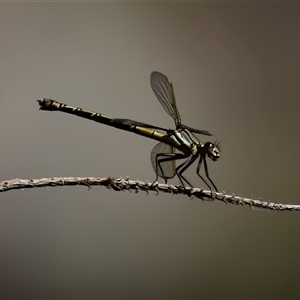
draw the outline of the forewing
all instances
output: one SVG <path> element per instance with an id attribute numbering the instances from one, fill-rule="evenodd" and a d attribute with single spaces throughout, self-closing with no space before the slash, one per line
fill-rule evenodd
<path id="1" fill-rule="evenodd" d="M 151 154 L 151 160 L 153 168 L 156 174 L 160 177 L 166 179 L 173 178 L 176 174 L 175 170 L 176 166 L 175 160 L 172 160 L 160 163 L 163 172 L 162 174 L 161 170 L 156 162 L 156 155 L 159 154 L 171 154 L 175 153 L 175 149 L 172 147 L 164 143 L 160 142 L 152 149 Z M 164 158 L 164 156 L 163 156 L 159 156 L 160 159 Z M 169 156 L 165 156 L 166 157 L 168 157 Z"/>
<path id="2" fill-rule="evenodd" d="M 212 134 L 205 130 L 201 130 L 197 129 L 181 124 L 181 127 L 184 128 L 185 128 L 194 133 L 202 134 L 205 135 L 212 136 Z"/>
<path id="3" fill-rule="evenodd" d="M 155 71 L 151 73 L 150 82 L 151 82 L 151 86 L 157 98 L 167 113 L 174 119 L 176 126 L 179 126 L 181 122 L 180 116 L 177 108 L 175 96 L 172 83 L 170 79 L 168 77 L 161 73 Z"/>

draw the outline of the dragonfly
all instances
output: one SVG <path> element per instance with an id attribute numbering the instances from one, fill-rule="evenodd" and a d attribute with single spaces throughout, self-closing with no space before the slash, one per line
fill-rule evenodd
<path id="1" fill-rule="evenodd" d="M 192 187 L 191 183 L 185 178 L 183 174 L 196 160 L 199 156 L 199 161 L 196 169 L 196 173 L 212 192 L 211 184 L 217 193 L 218 191 L 217 187 L 211 179 L 209 175 L 206 157 L 210 158 L 213 161 L 217 161 L 220 157 L 220 149 L 219 142 L 200 142 L 194 134 L 200 134 L 209 136 L 213 135 L 205 130 L 196 129 L 185 125 L 181 123 L 181 118 L 177 106 L 172 82 L 169 77 L 159 72 L 155 71 L 151 73 L 150 81 L 153 92 L 166 112 L 175 122 L 175 129 L 168 129 L 145 123 L 128 119 L 123 119 L 115 118 L 98 113 L 86 110 L 79 107 L 74 107 L 51 99 L 45 98 L 37 100 L 40 106 L 40 110 L 51 111 L 59 111 L 95 121 L 110 126 L 137 134 L 160 142 L 151 150 L 151 163 L 156 174 L 156 178 L 152 185 L 161 177 L 166 182 L 177 175 L 183 187 L 187 184 Z M 200 174 L 200 169 L 203 161 L 206 178 L 208 181 Z M 180 165 L 176 166 L 176 161 L 186 159 Z"/>

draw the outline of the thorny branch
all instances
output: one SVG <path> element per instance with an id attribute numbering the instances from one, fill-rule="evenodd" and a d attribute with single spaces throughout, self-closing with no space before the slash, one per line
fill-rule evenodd
<path id="1" fill-rule="evenodd" d="M 157 195 L 160 192 L 185 195 L 191 198 L 195 197 L 200 199 L 203 201 L 213 201 L 218 200 L 227 203 L 245 206 L 248 206 L 253 209 L 257 208 L 262 209 L 282 211 L 300 211 L 300 205 L 283 204 L 260 200 L 257 200 L 234 195 L 228 195 L 224 193 L 217 193 L 197 188 L 192 188 L 158 183 L 150 184 L 152 183 L 136 180 L 132 180 L 120 178 L 104 177 L 105 178 L 89 177 L 54 177 L 52 178 L 28 179 L 13 179 L 0 182 L 0 192 L 3 192 L 15 189 L 25 189 L 30 188 L 47 187 L 82 185 L 90 188 L 93 186 L 101 186 L 118 191 L 132 190 L 137 193 L 140 191 L 145 191 L 148 195 L 149 191 L 154 191 Z"/>

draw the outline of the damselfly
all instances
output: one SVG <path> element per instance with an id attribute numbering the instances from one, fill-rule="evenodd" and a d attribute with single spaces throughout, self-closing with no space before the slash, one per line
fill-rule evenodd
<path id="1" fill-rule="evenodd" d="M 72 114 L 101 123 L 138 134 L 159 141 L 159 143 L 152 149 L 151 156 L 152 165 L 156 174 L 155 183 L 159 177 L 164 179 L 166 184 L 168 179 L 173 178 L 176 174 L 184 187 L 184 182 L 192 187 L 189 181 L 183 176 L 183 172 L 200 156 L 196 171 L 198 175 L 209 188 L 211 191 L 211 187 L 200 173 L 200 168 L 203 160 L 206 177 L 217 192 L 217 188 L 211 179 L 210 180 L 206 159 L 206 155 L 215 162 L 220 156 L 219 142 L 212 143 L 210 142 L 202 143 L 197 139 L 193 133 L 207 135 L 211 135 L 208 131 L 195 129 L 182 124 L 179 112 L 176 103 L 172 82 L 168 77 L 158 72 L 152 72 L 150 79 L 151 86 L 157 98 L 169 116 L 172 117 L 175 123 L 176 129 L 167 129 L 152 125 L 128 119 L 120 119 L 114 118 L 98 113 L 88 111 L 78 107 L 74 107 L 49 99 L 38 100 L 41 110 L 54 111 L 60 111 Z M 176 167 L 176 160 L 187 159 L 182 163 Z M 179 152 L 175 152 L 176 148 Z"/>

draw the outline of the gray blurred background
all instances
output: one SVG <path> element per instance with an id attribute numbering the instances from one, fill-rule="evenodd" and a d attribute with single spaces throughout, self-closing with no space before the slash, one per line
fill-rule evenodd
<path id="1" fill-rule="evenodd" d="M 39 111 L 35 100 L 46 97 L 120 118 L 128 118 L 168 128 L 174 128 L 173 122 L 160 105 L 150 87 L 150 73 L 156 69 L 172 79 L 183 123 L 196 128 L 209 130 L 215 135 L 212 139 L 199 135 L 201 141 L 221 139 L 222 155 L 218 162 L 209 161 L 210 174 L 220 191 L 282 203 L 300 204 L 299 167 L 300 29 L 300 3 L 127 3 L 0 3 L 0 137 L 1 141 L 0 180 L 60 176 L 119 176 L 152 181 L 155 177 L 150 161 L 150 153 L 155 141 L 63 113 Z M 299 298 L 300 243 L 299 238 L 300 212 L 266 212 L 215 202 L 206 202 L 181 196 L 118 192 L 102 188 L 63 187 L 12 191 L 0 194 L 0 298 L 272 298 Z M 194 165 L 186 174 L 196 187 L 205 187 L 196 174 Z M 175 178 L 170 183 L 177 184 L 179 179 Z"/>

